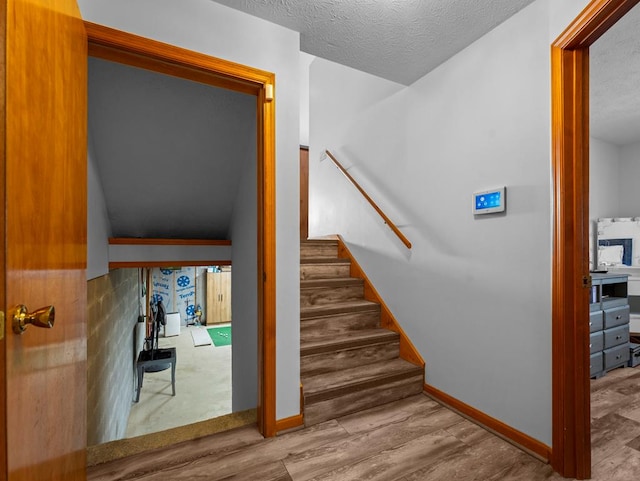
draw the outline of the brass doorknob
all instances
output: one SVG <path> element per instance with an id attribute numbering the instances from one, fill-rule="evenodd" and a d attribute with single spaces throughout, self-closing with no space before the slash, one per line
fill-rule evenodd
<path id="1" fill-rule="evenodd" d="M 26 329 L 29 324 L 43 328 L 52 328 L 55 320 L 55 310 L 54 306 L 43 307 L 29 314 L 27 307 L 24 305 L 18 305 L 12 309 L 13 319 L 13 331 L 17 334 L 22 334 Z"/>

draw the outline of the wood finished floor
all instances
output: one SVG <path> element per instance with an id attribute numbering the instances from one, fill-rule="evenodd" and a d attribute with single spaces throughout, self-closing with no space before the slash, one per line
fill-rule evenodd
<path id="1" fill-rule="evenodd" d="M 253 427 L 243 428 L 89 468 L 88 477 L 89 481 L 136 480 L 218 480 L 275 481 L 329 480 L 406 481 L 508 480 L 529 481 L 562 479 L 548 466 L 437 403 L 421 393 L 406 399 L 268 439 L 263 439 Z M 592 381 L 592 437 L 593 479 L 597 481 L 634 480 L 640 472 L 640 369 L 625 368 L 611 372 L 599 380 Z"/>

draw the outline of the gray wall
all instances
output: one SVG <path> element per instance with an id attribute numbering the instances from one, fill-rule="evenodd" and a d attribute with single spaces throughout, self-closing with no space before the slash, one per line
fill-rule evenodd
<path id="1" fill-rule="evenodd" d="M 620 200 L 622 193 L 620 188 L 621 178 L 621 151 L 620 147 L 598 139 L 591 137 L 589 149 L 590 168 L 589 179 L 589 193 L 590 197 L 589 214 L 590 221 L 589 248 L 589 255 L 590 269 L 595 268 L 595 261 L 597 254 L 597 219 L 603 217 L 620 217 Z"/>
<path id="2" fill-rule="evenodd" d="M 88 304 L 88 336 L 87 343 L 88 365 L 88 397 L 87 442 L 90 446 L 107 442 L 124 437 L 134 394 L 134 329 L 137 323 L 138 311 L 138 269 L 119 269 L 89 281 L 87 286 Z"/>
<path id="3" fill-rule="evenodd" d="M 258 280 L 257 267 L 257 181 L 255 136 L 246 140 L 247 151 L 245 165 L 234 204 L 231 226 L 232 252 L 232 393 L 232 409 L 235 412 L 257 407 L 257 387 L 258 383 L 257 362 L 257 284 Z"/>
<path id="4" fill-rule="evenodd" d="M 89 136 L 88 143 L 87 163 L 88 170 L 87 189 L 88 187 L 87 226 L 87 279 L 92 279 L 103 275 L 108 272 L 109 253 L 108 239 L 111 235 L 111 229 L 109 221 L 106 203 L 95 156 L 95 152 L 91 136 Z"/>
<path id="5" fill-rule="evenodd" d="M 620 187 L 621 177 L 621 151 L 620 147 L 598 139 L 590 137 L 590 172 L 589 181 L 590 207 L 589 216 L 592 220 L 602 217 L 620 217 L 620 201 L 621 191 Z"/>
<path id="6" fill-rule="evenodd" d="M 79 4 L 83 19 L 185 48 L 275 73 L 276 77 L 276 198 L 277 276 L 276 309 L 277 326 L 276 335 L 277 358 L 276 363 L 276 417 L 280 419 L 299 414 L 299 200 L 299 33 L 207 0 L 143 0 L 132 2 L 125 0 L 79 0 Z"/>
<path id="7" fill-rule="evenodd" d="M 425 360 L 427 383 L 544 443 L 551 444 L 551 305 L 552 195 L 550 151 L 550 44 L 587 3 L 538 0 L 407 88 L 318 58 L 310 66 L 310 235 L 340 233 Z M 324 148 L 332 149 L 414 244 L 408 251 L 328 161 L 319 161 Z M 472 192 L 505 185 L 508 190 L 507 214 L 473 218 Z"/>
<path id="8" fill-rule="evenodd" d="M 640 217 L 640 190 L 638 187 L 637 182 L 640 177 L 640 142 L 634 144 L 626 145 L 620 148 L 620 181 L 619 185 L 620 199 L 620 212 L 617 216 L 624 217 Z"/>

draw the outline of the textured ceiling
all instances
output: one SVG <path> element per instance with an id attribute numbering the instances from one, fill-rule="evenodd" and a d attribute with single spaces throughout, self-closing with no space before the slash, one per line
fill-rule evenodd
<path id="1" fill-rule="evenodd" d="M 299 32 L 302 51 L 384 78 L 403 84 L 409 85 L 476 40 L 534 0 L 277 0 L 216 0 L 216 2 L 267 20 Z"/>
<path id="2" fill-rule="evenodd" d="M 406 85 L 411 84 L 533 1 L 529 0 L 261 0 L 214 0 L 219 3 L 300 32 L 302 51 L 384 78 Z M 591 134 L 618 146 L 640 141 L 640 97 L 637 93 L 640 82 L 640 33 L 640 7 L 636 7 L 591 47 Z"/>
<path id="3" fill-rule="evenodd" d="M 256 162 L 256 105 L 255 97 L 89 57 L 89 138 L 103 188 L 113 236 L 120 237 L 201 238 L 228 239 L 229 225 L 241 174 L 249 162 Z"/>
<path id="4" fill-rule="evenodd" d="M 594 44 L 590 49 L 590 127 L 592 136 L 617 145 L 624 145 L 640 141 L 640 8 L 636 6 L 598 40 Z"/>

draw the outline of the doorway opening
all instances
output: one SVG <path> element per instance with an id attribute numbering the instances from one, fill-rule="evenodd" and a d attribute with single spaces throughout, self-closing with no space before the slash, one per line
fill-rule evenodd
<path id="1" fill-rule="evenodd" d="M 273 98 L 274 74 L 217 59 L 86 22 L 85 26 L 88 36 L 90 56 L 173 76 L 254 96 L 256 104 L 257 158 L 256 172 L 257 180 L 257 249 L 253 256 L 257 302 L 257 320 L 254 330 L 257 340 L 257 422 L 260 432 L 266 436 L 273 436 L 275 432 L 275 224 L 275 192 L 274 103 Z"/>
<path id="2" fill-rule="evenodd" d="M 143 317 L 148 321 L 142 324 L 153 326 L 149 319 L 154 316 L 158 328 L 144 329 L 146 336 L 136 335 L 136 360 L 143 349 L 151 350 L 142 343 L 156 343 L 159 353 L 173 348 L 179 357 L 174 377 L 179 381 L 176 391 L 172 381 L 171 365 L 165 364 L 158 374 L 145 372 L 141 381 L 136 379 L 136 387 L 141 384 L 141 388 L 136 392 L 136 402 L 131 406 L 125 437 L 129 438 L 221 417 L 232 413 L 232 338 L 231 266 L 194 266 L 142 269 L 141 278 L 149 276 L 151 288 L 146 297 L 145 304 L 152 306 L 161 303 L 165 312 L 164 322 L 159 315 Z"/>
<path id="3" fill-rule="evenodd" d="M 639 0 L 593 0 L 567 28 L 552 45 L 551 66 L 552 84 L 552 159 L 554 194 L 554 219 L 552 305 L 553 398 L 552 403 L 553 433 L 552 466 L 563 476 L 585 479 L 591 476 L 589 325 L 590 274 L 589 269 L 589 47 L 605 32 L 637 4 Z"/>

